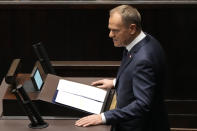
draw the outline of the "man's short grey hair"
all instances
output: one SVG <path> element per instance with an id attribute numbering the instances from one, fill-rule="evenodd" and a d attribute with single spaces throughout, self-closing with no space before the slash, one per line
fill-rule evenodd
<path id="1" fill-rule="evenodd" d="M 110 16 L 114 13 L 119 13 L 122 17 L 123 22 L 125 25 L 126 26 L 130 26 L 130 24 L 136 24 L 137 30 L 141 30 L 141 16 L 137 9 L 129 5 L 123 5 L 116 7 L 110 10 Z"/>

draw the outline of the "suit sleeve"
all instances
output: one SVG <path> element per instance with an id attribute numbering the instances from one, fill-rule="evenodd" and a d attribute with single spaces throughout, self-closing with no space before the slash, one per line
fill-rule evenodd
<path id="1" fill-rule="evenodd" d="M 150 110 L 151 104 L 153 97 L 156 83 L 155 74 L 153 70 L 153 68 L 150 63 L 146 61 L 142 61 L 136 66 L 132 80 L 133 80 L 133 84 L 131 88 L 133 88 L 134 98 L 134 100 L 128 105 L 122 108 L 111 110 L 104 113 L 104 114 L 106 118 L 106 123 L 109 124 L 116 124 L 116 123 L 142 117 L 144 113 L 148 112 Z"/>

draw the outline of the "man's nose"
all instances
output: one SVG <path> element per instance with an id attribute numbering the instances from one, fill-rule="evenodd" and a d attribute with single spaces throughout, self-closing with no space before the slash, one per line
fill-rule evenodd
<path id="1" fill-rule="evenodd" d="M 114 37 L 114 34 L 111 30 L 109 33 L 109 37 L 112 38 Z"/>

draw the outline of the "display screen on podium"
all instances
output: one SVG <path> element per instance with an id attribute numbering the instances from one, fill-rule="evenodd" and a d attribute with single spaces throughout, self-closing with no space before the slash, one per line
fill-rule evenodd
<path id="1" fill-rule="evenodd" d="M 92 86 L 87 85 L 75 82 L 66 80 L 64 79 L 60 79 L 58 85 L 56 92 L 53 99 L 53 102 L 59 104 L 66 106 L 67 106 L 81 110 L 89 113 L 96 114 L 103 112 L 109 92 L 109 91 Z"/>
<path id="2" fill-rule="evenodd" d="M 42 87 L 44 84 L 44 82 L 46 75 L 44 72 L 44 71 L 39 61 L 38 60 L 35 64 L 30 77 L 31 79 L 24 82 L 23 86 L 26 91 L 26 92 L 30 92 L 41 91 Z"/>
<path id="3" fill-rule="evenodd" d="M 36 67 L 33 72 L 31 79 L 35 89 L 38 91 L 40 91 L 42 87 L 42 86 L 44 83 L 44 82 L 39 69 L 40 68 Z"/>

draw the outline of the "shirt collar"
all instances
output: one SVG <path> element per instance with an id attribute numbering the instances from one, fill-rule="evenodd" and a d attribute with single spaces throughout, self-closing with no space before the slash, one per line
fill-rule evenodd
<path id="1" fill-rule="evenodd" d="M 144 38 L 145 38 L 146 35 L 145 34 L 142 30 L 139 35 L 128 45 L 126 47 L 127 50 L 129 51 L 139 42 Z"/>

